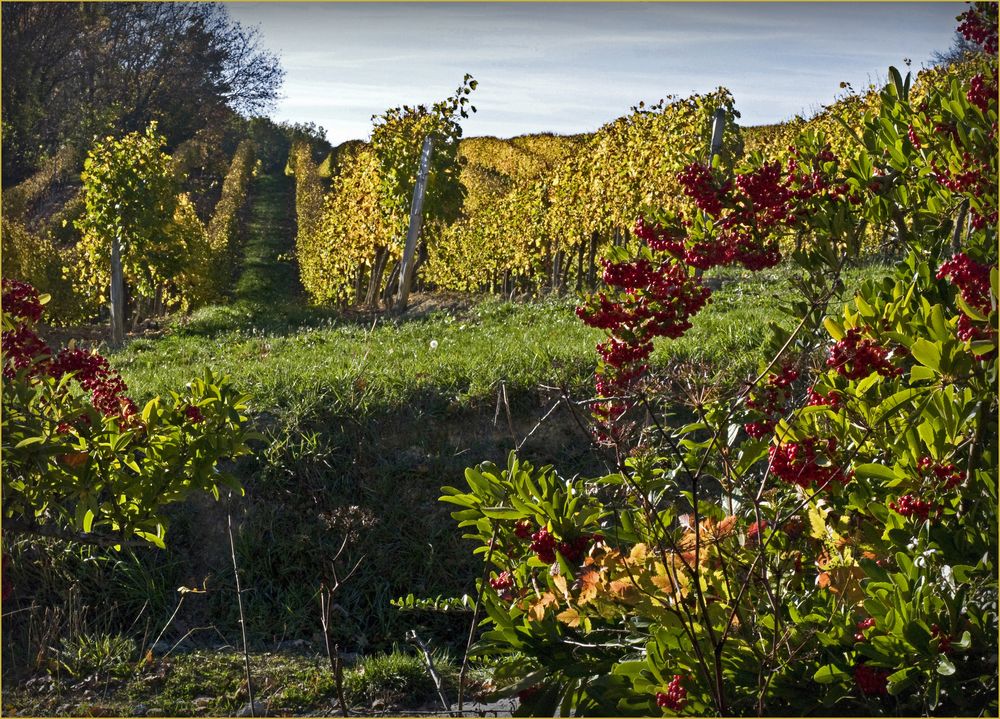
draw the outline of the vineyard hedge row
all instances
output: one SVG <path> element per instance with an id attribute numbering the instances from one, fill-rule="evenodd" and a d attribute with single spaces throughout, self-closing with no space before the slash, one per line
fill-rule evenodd
<path id="1" fill-rule="evenodd" d="M 231 272 L 242 210 L 247 206 L 255 159 L 253 142 L 242 140 L 222 176 L 220 198 L 209 207 L 207 224 L 201 220 L 195 204 L 212 200 L 207 188 L 219 160 L 200 137 L 184 143 L 169 156 L 162 151 L 162 138 L 157 138 L 156 148 L 147 148 L 150 161 L 157 161 L 157 174 L 170 189 L 157 224 L 143 229 L 144 240 L 159 236 L 161 241 L 158 251 L 137 253 L 143 242 L 135 243 L 128 260 L 136 267 L 158 268 L 168 254 L 174 261 L 169 267 L 162 267 L 162 286 L 152 291 L 135 287 L 137 277 L 128 278 L 136 305 L 146 300 L 145 314 L 173 309 L 187 310 L 220 298 L 220 288 L 226 287 Z M 43 164 L 36 174 L 3 194 L 3 251 L 5 276 L 32 284 L 50 296 L 50 323 L 71 324 L 95 319 L 106 305 L 110 273 L 106 244 L 89 230 L 93 226 L 86 214 L 98 212 L 96 206 L 88 206 L 88 193 L 80 184 L 80 153 L 68 145 Z M 142 135 L 134 133 L 119 141 L 109 137 L 95 144 L 90 156 L 115 143 L 134 145 Z"/>
<path id="2" fill-rule="evenodd" d="M 425 223 L 422 239 L 426 261 L 420 267 L 420 280 L 429 287 L 468 292 L 562 290 L 594 285 L 597 261 L 611 246 L 628 244 L 634 219 L 649 207 L 676 213 L 692 207 L 676 182 L 679 171 L 692 162 L 705 161 L 713 113 L 718 107 L 727 111 L 719 165 L 731 169 L 733 162 L 760 153 L 784 163 L 796 138 L 809 132 L 823 138 L 837 156 L 852 151 L 859 141 L 853 129 L 878 107 L 878 93 L 873 86 L 860 93 L 852 89 L 809 120 L 798 117 L 786 123 L 756 128 L 742 128 L 732 95 L 722 87 L 709 94 L 663 100 L 649 107 L 641 104 L 588 137 L 528 136 L 504 140 L 474 137 L 460 142 L 462 209 L 454 222 Z M 309 196 L 298 203 L 301 217 L 297 248 L 306 288 L 315 302 L 377 301 L 379 288 L 362 287 L 362 280 L 381 262 L 380 251 L 398 260 L 406 227 L 380 213 L 373 199 L 384 179 L 370 144 L 353 143 L 317 164 L 308 153 L 294 151 L 288 167 Z M 917 75 L 911 94 L 918 102 L 932 88 L 970 77 L 981 70 L 981 59 L 924 70 Z M 865 251 L 885 250 L 896 237 L 889 223 L 874 223 L 864 232 Z"/>

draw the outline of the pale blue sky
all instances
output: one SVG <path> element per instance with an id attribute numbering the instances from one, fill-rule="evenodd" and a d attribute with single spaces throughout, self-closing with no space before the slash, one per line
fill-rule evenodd
<path id="1" fill-rule="evenodd" d="M 259 26 L 266 47 L 279 53 L 287 73 L 282 98 L 272 115 L 278 120 L 311 121 L 323 126 L 332 143 L 369 137 L 371 115 L 400 104 L 429 103 L 449 95 L 468 71 L 480 82 L 472 100 L 480 112 L 463 122 L 465 136 L 492 135 L 503 137 L 542 131 L 569 133 L 593 131 L 643 100 L 651 103 L 668 94 L 684 96 L 726 85 L 734 94 L 744 124 L 770 123 L 813 111 L 839 94 L 841 80 L 861 88 L 910 57 L 915 69 L 928 62 L 933 51 L 949 48 L 963 3 L 448 3 L 261 3 L 227 2 L 230 14 L 244 25 Z"/>

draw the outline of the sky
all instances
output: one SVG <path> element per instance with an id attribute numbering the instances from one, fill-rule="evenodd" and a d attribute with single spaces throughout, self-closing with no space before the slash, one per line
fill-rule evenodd
<path id="1" fill-rule="evenodd" d="M 279 55 L 286 72 L 283 96 L 270 115 L 276 120 L 321 124 L 332 144 L 369 137 L 372 115 L 402 104 L 430 104 L 451 94 L 468 72 L 480 83 L 471 98 L 478 112 L 462 123 L 464 135 L 510 137 L 535 131 L 568 134 L 594 131 L 642 101 L 649 103 L 669 95 L 684 96 L 724 86 L 733 92 L 743 125 L 766 124 L 813 113 L 839 95 L 842 80 L 859 89 L 886 76 L 887 68 L 910 59 L 915 70 L 929 62 L 933 52 L 949 49 L 964 2 L 802 3 L 361 3 L 227 2 L 228 13 L 242 25 L 259 27 L 263 46 Z"/>

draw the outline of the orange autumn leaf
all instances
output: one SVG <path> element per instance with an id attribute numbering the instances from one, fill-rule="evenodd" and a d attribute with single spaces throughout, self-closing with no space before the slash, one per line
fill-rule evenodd
<path id="1" fill-rule="evenodd" d="M 529 616 L 535 621 L 540 621 L 544 618 L 547 607 L 557 603 L 556 596 L 550 592 L 545 592 L 529 610 Z"/>
<path id="2" fill-rule="evenodd" d="M 552 575 L 552 582 L 565 598 L 568 600 L 570 599 L 570 594 L 568 590 L 567 581 L 565 577 L 560 574 Z"/>
<path id="3" fill-rule="evenodd" d="M 635 601 L 638 593 L 634 583 L 628 578 L 611 581 L 609 588 L 610 592 L 622 601 L 628 602 Z"/>
<path id="4" fill-rule="evenodd" d="M 630 563 L 641 564 L 645 562 L 647 555 L 647 548 L 645 544 L 641 543 L 634 545 L 629 556 Z"/>
<path id="5" fill-rule="evenodd" d="M 598 586 L 601 582 L 601 576 L 599 572 L 592 569 L 588 569 L 582 573 L 578 580 L 580 588 L 578 596 L 578 604 L 584 605 L 595 599 L 598 593 Z"/>
<path id="6" fill-rule="evenodd" d="M 566 624 L 574 628 L 580 625 L 580 616 L 576 609 L 572 608 L 569 608 L 556 615 L 556 619 L 561 622 Z"/>
<path id="7" fill-rule="evenodd" d="M 668 577 L 661 575 L 653 575 L 650 579 L 655 586 L 665 593 L 671 593 L 673 588 L 673 584 Z"/>

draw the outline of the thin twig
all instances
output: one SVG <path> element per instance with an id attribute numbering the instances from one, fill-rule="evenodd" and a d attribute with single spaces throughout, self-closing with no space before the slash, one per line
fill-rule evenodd
<path id="1" fill-rule="evenodd" d="M 477 594 L 465 650 L 459 676 L 458 701 L 458 712 L 463 711 L 464 691 L 464 682 L 468 664 L 470 652 L 478 620 L 479 609 L 482 596 L 482 589 L 485 585 L 489 571 L 491 559 L 498 528 L 494 525 L 490 543 L 485 561 L 480 590 Z"/>
<path id="2" fill-rule="evenodd" d="M 228 534 L 231 551 L 231 557 L 235 580 L 243 648 L 245 671 L 248 692 L 250 716 L 256 718 L 256 712 L 252 680 L 250 668 L 250 659 L 248 649 L 245 617 L 242 599 L 242 593 L 237 562 L 233 535 L 231 507 L 232 503 L 232 492 L 229 492 L 227 511 L 227 524 Z"/>
<path id="3" fill-rule="evenodd" d="M 422 651 L 430 675 L 435 685 L 440 700 L 444 710 L 451 716 L 450 706 L 444 694 L 442 681 L 434 667 L 433 660 L 429 650 L 425 643 L 420 639 L 415 630 L 410 630 L 406 636 L 407 639 L 418 646 Z"/>

